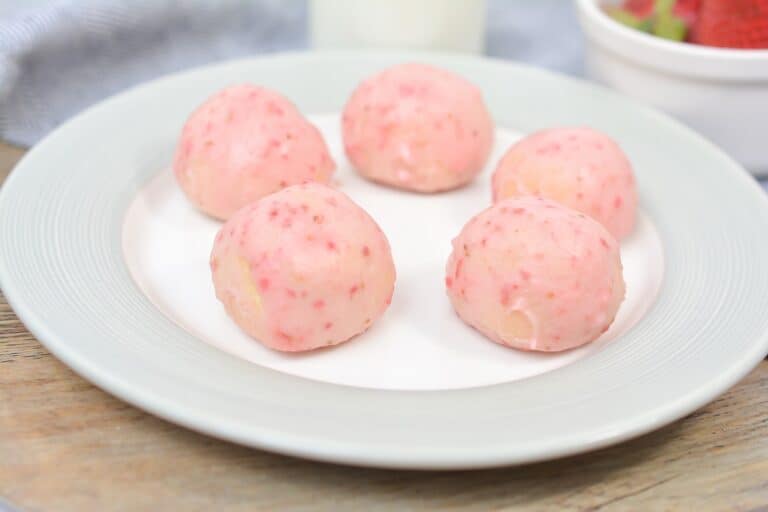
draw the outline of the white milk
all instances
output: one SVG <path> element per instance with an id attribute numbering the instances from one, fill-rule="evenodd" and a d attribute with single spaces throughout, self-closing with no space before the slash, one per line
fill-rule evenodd
<path id="1" fill-rule="evenodd" d="M 479 53 L 483 51 L 486 10 L 486 0 L 310 0 L 310 28 L 312 45 L 317 49 L 338 48 L 396 48 Z"/>

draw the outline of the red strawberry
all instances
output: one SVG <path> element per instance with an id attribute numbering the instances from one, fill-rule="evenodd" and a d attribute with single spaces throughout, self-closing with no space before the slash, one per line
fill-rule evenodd
<path id="1" fill-rule="evenodd" d="M 676 0 L 672 13 L 683 20 L 686 26 L 691 27 L 695 22 L 700 8 L 701 0 Z"/>
<path id="2" fill-rule="evenodd" d="M 641 19 L 647 18 L 653 14 L 654 8 L 655 0 L 625 0 L 621 8 L 624 10 Z"/>
<path id="3" fill-rule="evenodd" d="M 710 46 L 736 48 L 768 48 L 768 0 L 702 0 L 698 17 L 693 27 L 691 35 L 691 42 Z"/>

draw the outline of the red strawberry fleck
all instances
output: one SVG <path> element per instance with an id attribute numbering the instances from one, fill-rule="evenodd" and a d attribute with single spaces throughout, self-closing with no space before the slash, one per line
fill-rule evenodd
<path id="1" fill-rule="evenodd" d="M 510 301 L 510 290 L 509 288 L 505 286 L 501 291 L 500 304 L 503 306 L 508 306 Z"/>

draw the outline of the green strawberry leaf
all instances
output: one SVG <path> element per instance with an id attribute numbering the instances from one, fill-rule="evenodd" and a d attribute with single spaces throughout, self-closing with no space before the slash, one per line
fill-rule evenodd
<path id="1" fill-rule="evenodd" d="M 655 7 L 655 15 L 660 16 L 671 14 L 673 8 L 677 0 L 656 0 Z"/>
<path id="2" fill-rule="evenodd" d="M 653 27 L 652 33 L 657 36 L 670 40 L 678 41 L 682 41 L 686 38 L 687 28 L 685 23 L 682 19 L 675 16 L 670 13 L 659 13 L 656 17 Z"/>

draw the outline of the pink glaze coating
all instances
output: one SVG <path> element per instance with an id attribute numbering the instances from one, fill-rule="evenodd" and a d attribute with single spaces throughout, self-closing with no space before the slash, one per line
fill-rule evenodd
<path id="1" fill-rule="evenodd" d="M 395 282 L 395 270 L 387 238 L 373 219 L 343 193 L 319 184 L 305 184 L 289 187 L 249 205 L 239 211 L 226 222 L 216 236 L 210 262 L 216 294 L 230 316 L 245 332 L 270 348 L 282 351 L 304 351 L 341 343 L 368 329 L 390 304 Z"/>
<path id="2" fill-rule="evenodd" d="M 635 224 L 637 204 L 637 193 L 632 167 L 626 156 L 617 143 L 605 134 L 589 128 L 554 128 L 537 132 L 526 137 L 512 146 L 501 159 L 493 175 L 493 200 L 497 201 L 511 197 L 530 195 L 546 197 L 586 214 L 601 222 L 618 240 L 631 233 Z"/>
<path id="3" fill-rule="evenodd" d="M 446 271 L 447 292 L 459 317 L 495 342 L 518 349 L 551 352 L 570 349 L 593 341 L 609 328 L 624 297 L 625 290 L 618 243 L 602 225 L 583 214 L 546 199 L 527 197 L 500 201 L 472 219 L 453 242 L 453 251 L 449 258 Z"/>
<path id="4" fill-rule="evenodd" d="M 246 204 L 291 185 L 308 182 L 328 183 L 335 167 L 321 134 L 297 109 L 290 101 L 274 91 L 253 85 L 237 85 L 225 89 L 206 100 L 187 120 L 178 143 L 173 166 L 177 181 L 192 203 L 205 213 L 220 219 L 226 219 Z"/>
<path id="5" fill-rule="evenodd" d="M 436 192 L 455 188 L 470 182 L 482 169 L 490 152 L 494 135 L 494 126 L 478 88 L 454 73 L 422 64 L 405 64 L 389 68 L 367 79 L 354 91 L 343 112 L 342 127 L 345 152 L 357 171 L 370 180 L 403 189 L 421 192 Z"/>

